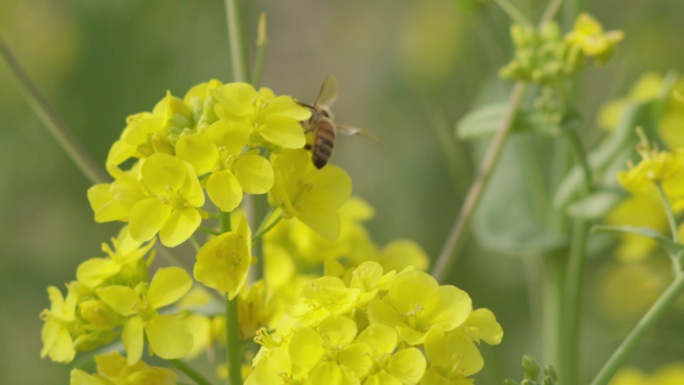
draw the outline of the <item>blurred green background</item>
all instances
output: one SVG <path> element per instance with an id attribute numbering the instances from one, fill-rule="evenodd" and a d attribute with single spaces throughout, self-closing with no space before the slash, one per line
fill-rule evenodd
<path id="1" fill-rule="evenodd" d="M 259 1 L 245 2 L 245 27 L 249 43 L 254 41 L 258 12 L 267 12 L 269 40 L 262 84 L 305 101 L 313 101 L 326 74 L 335 74 L 339 82 L 339 96 L 334 108 L 338 121 L 368 129 L 382 138 L 377 144 L 352 137 L 340 137 L 333 161 L 346 169 L 354 180 L 354 191 L 376 207 L 377 217 L 368 224 L 379 244 L 401 236 L 417 240 L 434 259 L 438 254 L 474 174 L 474 146 L 454 140 L 453 124 L 475 105 L 496 78 L 496 72 L 510 56 L 509 20 L 492 2 L 476 2 L 470 10 L 451 0 L 396 1 Z M 224 6 L 219 0 L 116 0 L 1 0 L 0 5 L 0 33 L 60 116 L 99 162 L 103 163 L 110 145 L 119 135 L 129 114 L 150 109 L 169 90 L 180 96 L 191 86 L 214 77 L 227 82 L 230 75 Z M 78 262 L 100 254 L 100 244 L 116 234 L 117 225 L 96 225 L 85 195 L 89 185 L 32 113 L 5 64 L 0 65 L 0 384 L 66 384 L 69 367 L 40 359 L 40 311 L 48 305 L 46 287 L 73 280 Z M 610 65 L 587 72 L 582 87 L 583 110 L 590 120 L 602 101 L 625 93 L 629 85 L 645 70 L 663 71 L 683 64 L 682 33 L 684 3 L 678 0 L 630 1 L 589 2 L 589 10 L 609 29 L 622 29 L 627 36 Z M 536 289 L 525 286 L 525 274 L 530 274 L 529 262 L 492 252 L 472 240 L 459 260 L 452 282 L 470 293 L 476 306 L 493 309 L 505 331 L 504 343 L 497 347 L 483 347 L 486 367 L 477 377 L 480 384 L 497 384 L 507 377 L 519 377 L 519 358 L 523 353 L 541 356 L 538 326 L 531 316 Z M 585 301 L 585 320 L 589 324 L 583 345 L 584 377 L 594 374 L 636 319 L 627 317 L 619 321 L 605 317 L 596 308 L 597 291 L 613 257 L 608 253 L 591 262 Z M 632 363 L 649 368 L 684 356 L 683 312 L 674 310 L 633 358 Z M 526 0 L 517 2 L 524 11 L 538 19 L 547 2 Z"/>

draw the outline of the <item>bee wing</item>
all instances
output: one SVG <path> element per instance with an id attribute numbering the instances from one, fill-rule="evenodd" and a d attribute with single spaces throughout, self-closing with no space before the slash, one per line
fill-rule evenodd
<path id="1" fill-rule="evenodd" d="M 324 80 L 322 85 L 318 96 L 314 104 L 317 106 L 326 106 L 330 107 L 337 97 L 337 83 L 336 78 L 332 75 L 328 75 Z"/>
<path id="2" fill-rule="evenodd" d="M 338 124 L 336 127 L 338 132 L 348 135 L 356 135 L 372 141 L 377 141 L 380 139 L 376 135 L 370 132 L 357 127 L 350 126 L 346 125 L 342 125 Z"/>

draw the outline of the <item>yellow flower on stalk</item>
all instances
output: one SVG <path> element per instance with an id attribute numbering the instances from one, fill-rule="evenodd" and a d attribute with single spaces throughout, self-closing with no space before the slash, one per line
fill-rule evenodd
<path id="1" fill-rule="evenodd" d="M 122 316 L 128 317 L 122 332 L 122 341 L 126 350 L 128 364 L 132 365 L 139 361 L 143 352 L 144 335 L 146 334 L 150 352 L 166 359 L 172 359 L 181 358 L 188 354 L 193 346 L 193 339 L 187 323 L 180 316 L 167 314 L 159 314 L 158 309 L 169 305 L 179 300 L 189 291 L 192 285 L 192 280 L 183 269 L 176 267 L 169 267 L 158 270 L 148 287 L 143 283 L 134 289 L 126 286 L 113 285 L 97 289 L 96 292 L 100 299 Z"/>
<path id="2" fill-rule="evenodd" d="M 652 150 L 647 147 L 638 150 L 642 158 L 640 162 L 635 166 L 630 166 L 630 170 L 619 172 L 617 175 L 620 184 L 627 190 L 633 193 L 647 193 L 653 190 L 654 186 L 659 183 L 666 183 L 674 181 L 677 178 L 681 179 L 682 173 L 684 166 L 684 152 L 680 151 L 672 153 L 655 149 Z"/>
<path id="3" fill-rule="evenodd" d="M 416 385 L 423 376 L 426 366 L 426 359 L 422 352 L 413 346 L 397 350 L 398 338 L 395 330 L 389 326 L 374 324 L 362 331 L 358 336 L 357 341 L 366 343 L 371 349 L 370 357 L 373 363 L 368 376 L 364 381 L 362 385 L 383 385 L 387 384 L 402 385 Z"/>
<path id="4" fill-rule="evenodd" d="M 372 364 L 370 356 L 370 347 L 364 342 L 355 341 L 358 330 L 358 326 L 352 319 L 343 316 L 328 318 L 315 328 L 307 327 L 295 330 L 290 342 L 289 351 L 292 363 L 307 370 L 311 384 L 323 384 L 338 385 L 359 383 L 359 379 L 366 375 Z"/>
<path id="5" fill-rule="evenodd" d="M 228 293 L 231 300 L 238 294 L 244 285 L 252 262 L 251 249 L 251 232 L 246 219 L 242 217 L 237 231 L 223 233 L 211 239 L 201 247 L 197 254 L 197 260 L 194 267 L 194 275 L 195 279 L 208 287 Z"/>
<path id="6" fill-rule="evenodd" d="M 106 163 L 107 168 L 116 167 L 131 157 L 144 158 L 156 153 L 173 154 L 175 141 L 183 130 L 194 126 L 193 114 L 191 108 L 182 100 L 168 93 L 154 108 L 152 113 L 146 112 L 135 114 L 127 118 L 127 126 L 122 133 L 120 139 L 113 144 L 109 152 Z"/>
<path id="7" fill-rule="evenodd" d="M 435 279 L 426 273 L 414 270 L 405 270 L 397 275 L 390 285 L 387 295 L 382 299 L 375 299 L 368 305 L 368 317 L 371 324 L 378 323 L 394 327 L 402 339 L 411 346 L 417 345 L 424 342 L 429 331 L 435 328 L 445 332 L 456 329 L 466 321 L 472 310 L 472 303 L 468 294 L 454 286 L 448 285 L 440 286 Z"/>
<path id="8" fill-rule="evenodd" d="M 113 249 L 106 243 L 102 243 L 102 251 L 106 253 L 109 258 L 92 258 L 83 262 L 78 266 L 76 275 L 79 282 L 89 288 L 94 288 L 111 278 L 120 274 L 119 282 L 124 281 L 134 286 L 141 281 L 141 278 L 146 278 L 147 266 L 144 262 L 142 267 L 143 273 L 138 272 L 139 263 L 154 245 L 154 241 L 144 244 L 133 239 L 130 235 L 127 225 L 120 230 L 118 237 L 112 240 Z"/>
<path id="9" fill-rule="evenodd" d="M 311 112 L 308 108 L 301 106 L 291 96 L 276 96 L 269 88 L 261 88 L 258 92 L 248 83 L 231 83 L 212 89 L 212 95 L 218 102 L 215 107 L 216 114 L 222 119 L 237 122 L 246 126 L 254 136 L 253 144 L 258 145 L 269 143 L 278 147 L 293 149 L 302 148 L 306 141 L 300 122 L 309 119 Z"/>
<path id="10" fill-rule="evenodd" d="M 490 345 L 497 345 L 502 341 L 503 335 L 503 331 L 500 325 L 496 320 L 495 315 L 489 309 L 481 308 L 472 311 L 465 323 L 461 326 L 461 330 L 472 340 L 479 344 L 481 340 Z"/>
<path id="11" fill-rule="evenodd" d="M 158 233 L 162 244 L 169 247 L 174 247 L 187 240 L 199 226 L 204 212 L 200 209 L 205 201 L 204 194 L 194 169 L 190 164 L 167 154 L 154 154 L 146 159 L 141 167 L 142 182 L 150 192 L 151 196 L 139 201 L 132 207 L 129 218 L 131 236 L 135 239 L 142 242 L 151 239 Z"/>
<path id="12" fill-rule="evenodd" d="M 339 237 L 341 230 L 341 221 L 338 211 L 351 195 L 351 180 L 345 171 L 338 167 L 329 165 L 322 169 L 316 169 L 311 162 L 309 154 L 305 149 L 298 150 L 285 150 L 274 159 L 273 164 L 275 175 L 275 183 L 270 195 L 269 200 L 273 205 L 282 209 L 284 218 L 296 217 L 321 236 L 329 241 L 334 241 Z"/>
<path id="13" fill-rule="evenodd" d="M 68 292 L 65 299 L 59 289 L 53 286 L 48 286 L 48 294 L 51 304 L 49 310 L 45 310 L 41 313 L 41 317 L 45 322 L 42 329 L 41 336 L 43 347 L 41 351 L 41 357 L 49 356 L 52 361 L 66 363 L 72 361 L 76 353 L 74 346 L 74 340 L 70 331 L 76 328 L 77 323 L 76 314 L 76 307 L 78 303 L 78 294 L 71 285 L 67 285 Z"/>
<path id="14" fill-rule="evenodd" d="M 427 334 L 425 341 L 425 351 L 431 366 L 427 371 L 422 383 L 426 385 L 430 384 L 451 383 L 448 381 L 459 381 L 480 371 L 484 365 L 484 361 L 475 343 L 459 329 L 448 332 L 444 332 L 436 328 L 432 328 Z"/>
<path id="15" fill-rule="evenodd" d="M 570 44 L 580 49 L 586 56 L 595 57 L 598 63 L 602 63 L 608 60 L 612 55 L 616 46 L 624 37 L 624 33 L 620 30 L 604 32 L 601 24 L 593 17 L 586 13 L 581 13 L 575 21 L 574 29 L 566 36 L 566 41 Z"/>
<path id="16" fill-rule="evenodd" d="M 114 221 L 128 221 L 131 210 L 136 203 L 150 196 L 149 192 L 141 180 L 142 178 L 140 171 L 141 162 L 139 161 L 133 165 L 129 171 L 124 171 L 116 167 L 112 167 L 108 168 L 108 172 L 113 176 L 114 180 L 112 183 L 103 183 L 97 184 L 89 188 L 87 193 L 89 202 L 95 214 L 95 221 L 99 223 Z"/>
<path id="17" fill-rule="evenodd" d="M 102 354 L 95 356 L 97 374 L 89 374 L 79 369 L 72 370 L 70 378 L 70 385 L 175 385 L 177 380 L 176 374 L 172 371 L 168 369 L 160 367 L 153 367 L 142 361 L 136 363 L 131 365 L 117 352 Z"/>
<path id="18" fill-rule="evenodd" d="M 362 290 L 355 288 L 348 288 L 340 278 L 325 276 L 313 280 L 309 284 L 305 286 L 298 301 L 288 309 L 288 315 L 292 317 L 296 320 L 295 325 L 300 326 L 305 326 L 316 325 L 331 316 L 337 316 L 347 314 L 353 309 L 359 299 Z"/>
<path id="19" fill-rule="evenodd" d="M 254 194 L 264 194 L 272 188 L 274 178 L 272 166 L 267 159 L 259 155 L 257 151 L 242 152 L 249 140 L 249 128 L 234 122 L 221 120 L 212 124 L 200 133 L 181 136 L 176 145 L 176 153 L 177 157 L 192 164 L 198 175 L 210 174 L 203 182 L 211 200 L 222 212 L 230 212 L 242 202 L 243 193 Z"/>

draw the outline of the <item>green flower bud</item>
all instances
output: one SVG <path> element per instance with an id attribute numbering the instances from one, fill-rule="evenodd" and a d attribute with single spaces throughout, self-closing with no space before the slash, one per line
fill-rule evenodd
<path id="1" fill-rule="evenodd" d="M 535 379 L 537 378 L 541 370 L 539 363 L 535 359 L 525 354 L 522 358 L 522 367 L 528 377 L 528 378 Z"/>

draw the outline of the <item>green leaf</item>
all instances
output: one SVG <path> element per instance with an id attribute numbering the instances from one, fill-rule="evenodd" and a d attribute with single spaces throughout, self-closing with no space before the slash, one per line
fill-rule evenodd
<path id="1" fill-rule="evenodd" d="M 617 226 L 602 225 L 599 225 L 592 227 L 591 232 L 602 232 L 625 233 L 640 235 L 654 240 L 673 258 L 680 258 L 684 252 L 684 245 L 675 242 L 671 239 L 664 236 L 658 231 L 648 227 Z"/>
<path id="2" fill-rule="evenodd" d="M 530 170 L 524 166 L 530 159 L 525 158 L 530 155 L 528 135 L 523 134 L 510 137 L 473 218 L 473 234 L 477 239 L 479 244 L 488 249 L 505 254 L 523 257 L 547 253 L 567 246 L 567 235 L 555 230 L 546 222 L 545 205 L 544 199 L 537 196 L 534 187 L 530 182 Z"/>
<path id="3" fill-rule="evenodd" d="M 625 197 L 626 193 L 620 190 L 603 190 L 591 194 L 569 205 L 567 209 L 567 214 L 578 219 L 593 220 L 600 219 L 611 209 Z"/>
<path id="4" fill-rule="evenodd" d="M 475 139 L 490 136 L 500 129 L 508 108 L 508 103 L 498 103 L 484 106 L 473 111 L 465 115 L 458 123 L 456 129 L 456 136 L 461 139 Z"/>

